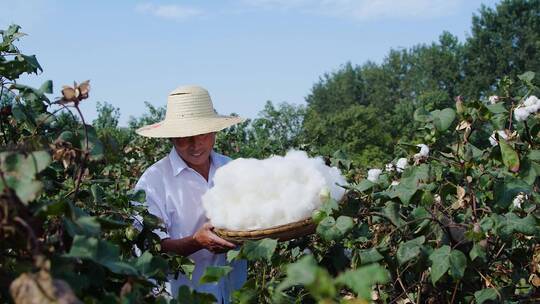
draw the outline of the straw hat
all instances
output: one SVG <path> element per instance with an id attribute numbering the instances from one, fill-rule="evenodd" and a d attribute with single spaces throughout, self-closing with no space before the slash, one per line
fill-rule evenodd
<path id="1" fill-rule="evenodd" d="M 187 137 L 207 133 L 216 132 L 243 121 L 245 119 L 238 117 L 218 115 L 214 110 L 211 98 L 207 90 L 198 86 L 180 86 L 169 94 L 165 119 L 160 122 L 142 127 L 137 130 L 137 134 L 148 137 L 168 138 L 179 137 Z"/>

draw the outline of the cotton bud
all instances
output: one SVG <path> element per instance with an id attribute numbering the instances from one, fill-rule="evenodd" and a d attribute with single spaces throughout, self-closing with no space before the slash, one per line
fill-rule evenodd
<path id="1" fill-rule="evenodd" d="M 398 181 L 394 180 L 396 181 L 392 181 L 391 185 L 394 186 L 396 186 L 400 184 L 400 181 Z"/>
<path id="2" fill-rule="evenodd" d="M 407 158 L 400 158 L 396 163 L 396 167 L 398 172 L 403 172 L 404 170 L 408 165 L 408 163 Z"/>
<path id="3" fill-rule="evenodd" d="M 494 104 L 498 102 L 499 101 L 499 97 L 495 95 L 489 97 L 489 102 L 492 104 Z"/>
<path id="4" fill-rule="evenodd" d="M 328 188 L 329 187 L 323 187 L 320 191 L 319 196 L 321 200 L 323 202 L 329 199 L 330 197 L 330 192 Z"/>
<path id="5" fill-rule="evenodd" d="M 458 114 L 462 114 L 464 113 L 464 109 L 463 102 L 461 96 L 457 96 L 455 99 L 456 103 L 456 111 Z"/>
<path id="6" fill-rule="evenodd" d="M 442 202 L 441 196 L 439 194 L 435 194 L 434 197 L 434 202 L 437 204 L 441 204 Z"/>
<path id="7" fill-rule="evenodd" d="M 382 170 L 380 169 L 371 169 L 369 170 L 368 171 L 368 175 L 367 179 L 370 181 L 376 183 L 379 177 L 379 176 L 382 172 Z"/>
<path id="8" fill-rule="evenodd" d="M 305 255 L 309 255 L 313 253 L 312 252 L 309 248 L 305 248 L 303 251 L 304 256 Z"/>

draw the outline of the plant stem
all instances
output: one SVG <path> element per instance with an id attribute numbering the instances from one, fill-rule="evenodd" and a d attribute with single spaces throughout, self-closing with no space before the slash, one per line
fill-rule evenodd
<path id="1" fill-rule="evenodd" d="M 84 155 L 83 159 L 80 165 L 79 172 L 79 173 L 77 177 L 75 189 L 73 198 L 75 199 L 77 196 L 84 173 L 85 167 L 88 157 L 89 153 L 88 148 L 89 147 L 88 142 L 88 133 L 87 126 L 85 122 L 84 117 L 77 103 L 75 106 L 74 106 L 78 113 L 81 118 L 82 123 L 84 128 L 85 136 L 85 150 L 83 151 Z"/>

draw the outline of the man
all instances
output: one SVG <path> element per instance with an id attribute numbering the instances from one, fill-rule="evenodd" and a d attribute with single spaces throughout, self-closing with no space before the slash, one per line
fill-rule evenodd
<path id="1" fill-rule="evenodd" d="M 213 233 L 213 228 L 206 217 L 201 201 L 202 195 L 213 186 L 213 177 L 217 169 L 227 163 L 230 159 L 213 151 L 216 132 L 244 120 L 242 118 L 217 115 L 208 92 L 203 88 L 196 86 L 181 86 L 169 94 L 165 119 L 161 122 L 143 127 L 137 130 L 138 135 L 150 137 L 169 138 L 174 146 L 169 155 L 157 162 L 146 170 L 138 181 L 136 188 L 146 191 L 146 201 L 150 212 L 162 219 L 167 232 L 155 231 L 161 238 L 162 250 L 187 256 L 195 262 L 195 268 L 191 280 L 181 274 L 177 279 L 169 278 L 171 293 L 176 297 L 179 286 L 186 285 L 200 292 L 212 293 L 219 302 L 228 303 L 231 292 L 241 287 L 247 276 L 246 261 L 239 261 L 232 264 L 233 270 L 216 284 L 197 284 L 207 266 L 215 266 L 228 265 L 224 252 L 236 246 Z"/>

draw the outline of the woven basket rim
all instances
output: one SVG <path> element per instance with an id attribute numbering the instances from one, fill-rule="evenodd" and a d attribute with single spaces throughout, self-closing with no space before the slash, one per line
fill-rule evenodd
<path id="1" fill-rule="evenodd" d="M 225 234 L 243 234 L 250 233 L 248 234 L 257 233 L 264 234 L 264 232 L 270 232 L 283 231 L 288 230 L 292 228 L 295 228 L 313 223 L 311 217 L 309 217 L 298 221 L 280 225 L 274 226 L 267 228 L 260 229 L 238 230 L 231 230 L 223 228 L 215 228 L 215 230 Z"/>

